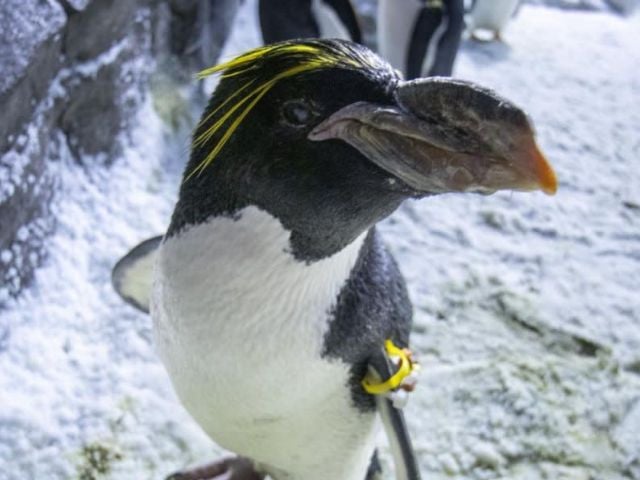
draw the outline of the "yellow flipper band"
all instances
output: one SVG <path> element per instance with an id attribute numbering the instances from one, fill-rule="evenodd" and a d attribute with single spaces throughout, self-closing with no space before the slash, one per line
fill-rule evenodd
<path id="1" fill-rule="evenodd" d="M 385 381 L 381 382 L 374 380 L 368 372 L 362 382 L 363 387 L 367 393 L 377 395 L 383 394 L 396 389 L 401 385 L 404 379 L 417 369 L 418 365 L 413 362 L 409 356 L 410 352 L 405 349 L 401 349 L 394 345 L 392 341 L 389 339 L 385 341 L 385 349 L 389 357 L 397 357 L 400 361 L 399 367 L 395 374 Z"/>

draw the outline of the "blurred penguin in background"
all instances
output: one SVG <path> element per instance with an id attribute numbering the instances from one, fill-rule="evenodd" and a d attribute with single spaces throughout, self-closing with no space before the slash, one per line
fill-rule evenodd
<path id="1" fill-rule="evenodd" d="M 388 60 L 394 67 L 403 72 L 406 79 L 411 79 L 423 76 L 451 76 L 464 27 L 464 0 L 380 0 L 378 6 L 378 45 L 380 54 Z"/>
<path id="2" fill-rule="evenodd" d="M 170 46 L 172 52 L 185 67 L 185 71 L 190 79 L 192 72 L 201 70 L 217 62 L 230 32 L 236 15 L 243 0 L 170 0 L 169 7 L 173 13 L 168 35 L 171 39 Z"/>
<path id="3" fill-rule="evenodd" d="M 362 39 L 361 29 L 354 8 L 349 0 L 259 0 L 259 17 L 261 30 L 264 43 L 268 44 L 291 39 L 304 38 L 338 38 L 361 43 Z"/>
<path id="4" fill-rule="evenodd" d="M 495 40 L 502 41 L 502 33 L 508 22 L 518 11 L 520 4 L 520 0 L 475 0 L 473 1 L 466 20 L 468 28 L 472 38 L 479 41 L 490 41 Z M 491 37 L 487 38 L 478 35 L 478 30 L 490 31 Z"/>

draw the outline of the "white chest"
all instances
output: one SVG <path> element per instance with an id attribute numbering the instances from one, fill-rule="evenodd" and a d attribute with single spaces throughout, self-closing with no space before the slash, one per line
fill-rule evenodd
<path id="1" fill-rule="evenodd" d="M 253 206 L 242 211 L 239 219 L 216 218 L 167 240 L 160 249 L 154 277 L 154 288 L 151 308 L 158 351 L 185 406 L 209 435 L 224 447 L 259 461 L 278 479 L 340 478 L 362 480 L 372 450 L 373 416 L 360 414 L 351 405 L 347 388 L 348 366 L 341 362 L 322 359 L 321 353 L 331 311 L 338 295 L 357 259 L 363 236 L 330 258 L 309 265 L 295 260 L 289 252 L 289 234 L 275 218 Z"/>

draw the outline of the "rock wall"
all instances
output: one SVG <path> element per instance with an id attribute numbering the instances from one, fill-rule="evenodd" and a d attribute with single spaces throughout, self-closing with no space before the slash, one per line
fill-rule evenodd
<path id="1" fill-rule="evenodd" d="M 0 278 L 0 303 L 18 294 L 31 278 L 35 269 L 44 259 L 46 238 L 54 230 L 55 220 L 50 207 L 56 184 L 54 163 L 69 157 L 88 168 L 95 168 L 94 163 L 108 164 L 118 152 L 117 134 L 129 127 L 128 120 L 141 101 L 143 88 L 150 69 L 141 59 L 150 58 L 152 10 L 147 1 L 111 0 L 81 0 L 58 2 L 51 0 L 6 0 L 0 6 L 0 62 L 2 69 L 0 80 L 0 103 L 3 113 L 0 119 Z"/>
<path id="2" fill-rule="evenodd" d="M 116 158 L 137 110 L 147 94 L 156 65 L 173 65 L 172 76 L 189 83 L 194 71 L 216 61 L 232 22 L 240 0 L 4 0 L 0 4 L 0 191 L 0 308 L 12 297 L 16 297 L 32 278 L 34 271 L 46 257 L 46 239 L 55 230 L 55 215 L 51 210 L 52 199 L 59 193 L 56 188 L 56 164 L 65 161 L 76 162 L 79 168 L 107 168 Z"/>

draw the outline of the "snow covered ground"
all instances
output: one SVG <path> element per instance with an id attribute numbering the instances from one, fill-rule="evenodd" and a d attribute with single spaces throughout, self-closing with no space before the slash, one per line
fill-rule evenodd
<path id="1" fill-rule="evenodd" d="M 413 346 L 424 362 L 422 381 L 406 412 L 425 479 L 605 480 L 640 479 L 640 63 L 640 14 L 629 18 L 594 12 L 575 12 L 525 6 L 505 34 L 506 44 L 463 44 L 456 75 L 490 86 L 526 108 L 538 129 L 539 142 L 560 176 L 558 195 L 503 193 L 488 197 L 452 195 L 406 204 L 380 227 L 407 277 L 416 313 Z M 153 108 L 151 98 L 140 113 L 140 124 L 122 158 L 109 170 L 86 171 L 63 157 L 55 163 L 62 193 L 54 205 L 61 223 L 52 239 L 48 264 L 38 272 L 35 284 L 0 316 L 0 479 L 157 479 L 182 465 L 214 458 L 221 451 L 207 439 L 178 403 L 150 342 L 150 319 L 123 304 L 112 290 L 109 275 L 113 262 L 139 241 L 165 230 L 187 149 L 187 136 L 170 135 Z M 253 2 L 246 2 L 226 50 L 229 55 L 258 44 Z"/>

